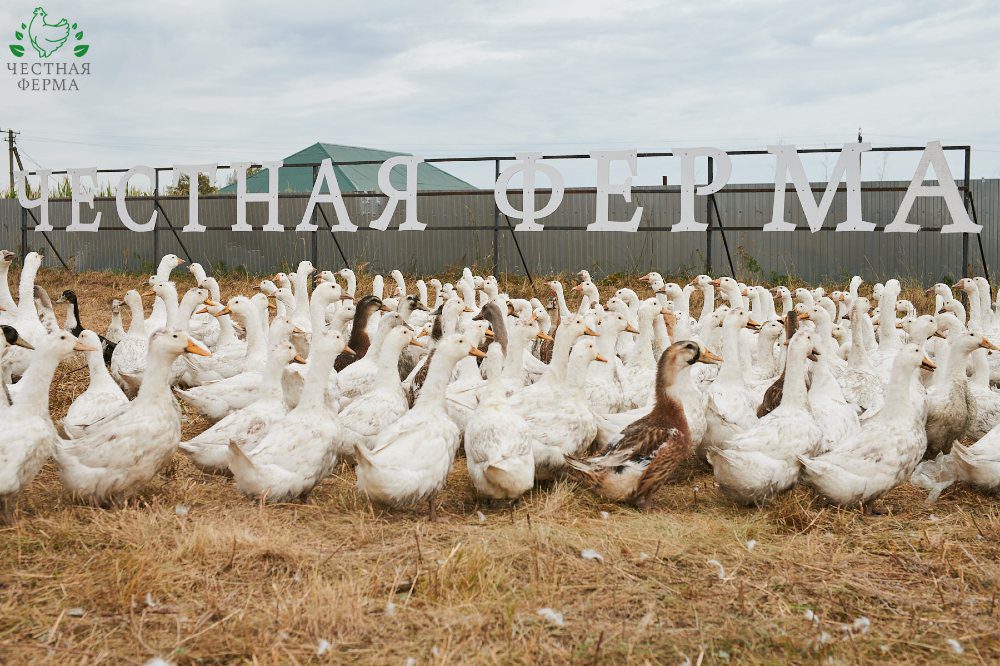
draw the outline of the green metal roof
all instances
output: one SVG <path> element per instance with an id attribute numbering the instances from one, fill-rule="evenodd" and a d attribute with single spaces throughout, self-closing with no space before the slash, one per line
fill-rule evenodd
<path id="1" fill-rule="evenodd" d="M 365 148 L 323 143 L 316 143 L 284 159 L 285 166 L 279 170 L 279 192 L 311 192 L 313 185 L 313 167 L 290 167 L 286 165 L 318 163 L 325 159 L 332 159 L 341 192 L 372 192 L 379 191 L 377 180 L 380 163 L 390 158 L 408 154 Z M 477 188 L 431 164 L 421 163 L 418 167 L 418 190 L 468 190 Z M 247 178 L 247 191 L 257 193 L 267 191 L 269 175 L 266 169 Z M 399 165 L 390 172 L 390 182 L 398 189 L 405 189 L 405 168 Z M 336 162 L 348 162 L 374 160 L 379 163 L 339 166 Z M 236 194 L 236 183 L 220 188 L 220 193 Z M 324 186 L 323 192 L 327 192 L 328 188 Z"/>

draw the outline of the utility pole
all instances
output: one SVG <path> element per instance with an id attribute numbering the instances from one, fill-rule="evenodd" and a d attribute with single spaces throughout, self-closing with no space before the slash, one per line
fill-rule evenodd
<path id="1" fill-rule="evenodd" d="M 15 151 L 14 136 L 17 134 L 11 129 L 7 129 L 8 154 L 9 170 L 9 191 L 14 192 L 14 161 Z"/>

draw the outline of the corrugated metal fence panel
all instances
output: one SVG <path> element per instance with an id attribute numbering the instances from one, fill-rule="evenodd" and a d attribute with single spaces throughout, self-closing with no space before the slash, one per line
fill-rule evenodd
<path id="1" fill-rule="evenodd" d="M 716 227 L 711 235 L 713 269 L 718 274 L 728 273 L 726 244 L 739 278 L 770 280 L 781 275 L 793 275 L 811 281 L 842 279 L 856 273 L 873 280 L 898 275 L 929 283 L 961 274 L 962 236 L 929 232 L 915 234 L 725 231 L 725 239 Z M 395 229 L 404 220 L 404 206 L 398 206 L 388 232 L 367 229 L 381 213 L 386 199 L 376 196 L 347 196 L 344 201 L 352 221 L 363 229 L 355 233 L 338 233 L 335 238 L 351 266 L 365 261 L 370 269 L 384 272 L 393 269 L 429 273 L 476 263 L 486 269 L 492 262 L 495 210 L 491 192 L 420 196 L 419 219 L 430 227 L 451 227 L 449 232 L 400 232 Z M 676 187 L 664 192 L 636 187 L 631 205 L 619 197 L 611 198 L 611 219 L 628 219 L 637 204 L 644 207 L 639 231 L 633 234 L 551 230 L 516 235 L 526 263 L 534 274 L 588 269 L 597 274 L 657 270 L 665 274 L 704 271 L 709 237 L 703 233 L 677 233 L 642 229 L 670 226 L 680 218 L 680 201 Z M 320 267 L 338 268 L 344 264 L 321 215 L 317 234 L 293 232 L 305 212 L 306 197 L 281 198 L 278 218 L 288 231 L 280 233 L 258 231 L 266 221 L 266 205 L 250 204 L 247 219 L 256 231 L 248 233 L 232 232 L 236 201 L 229 196 L 202 199 L 198 220 L 210 230 L 204 233 L 181 233 L 187 221 L 187 199 L 162 198 L 158 231 L 160 255 L 171 251 L 215 268 L 242 268 L 258 274 L 284 269 L 311 255 L 315 239 Z M 105 269 L 149 272 L 154 264 L 154 234 L 107 230 L 95 233 L 69 233 L 59 230 L 69 224 L 70 202 L 62 200 L 50 203 L 50 220 L 58 230 L 48 235 L 59 252 L 77 270 Z M 972 190 L 979 221 L 985 227 L 980 239 L 970 236 L 970 264 L 979 272 L 979 239 L 990 266 L 1000 267 L 1000 232 L 996 224 L 1000 211 L 1000 179 L 972 181 Z M 715 196 L 723 227 L 763 227 L 771 218 L 773 195 L 769 192 L 738 192 L 734 184 Z M 882 227 L 893 219 L 904 192 L 875 191 L 887 187 L 906 187 L 906 182 L 865 183 L 862 203 L 865 219 Z M 594 193 L 567 192 L 558 211 L 539 221 L 549 227 L 586 227 L 596 216 Z M 16 200 L 0 199 L 0 247 L 20 250 L 21 209 Z M 941 198 L 919 198 L 908 220 L 935 229 L 950 218 Z M 523 273 L 522 263 L 504 217 L 500 218 L 499 270 Z M 807 223 L 794 191 L 789 187 L 785 203 L 785 219 L 802 227 Z M 113 200 L 99 200 L 94 204 L 104 226 L 121 226 Z M 830 229 L 846 216 L 846 197 L 838 192 L 825 225 Z M 133 218 L 145 221 L 153 210 L 152 200 L 137 199 L 127 202 Z M 48 248 L 40 234 L 28 231 L 28 249 Z M 706 220 L 706 198 L 696 198 L 695 219 Z M 548 192 L 536 194 L 536 210 L 547 203 Z M 330 223 L 337 223 L 331 205 L 322 206 Z M 512 206 L 520 209 L 520 196 L 511 194 Z M 95 213 L 83 207 L 85 220 Z"/>

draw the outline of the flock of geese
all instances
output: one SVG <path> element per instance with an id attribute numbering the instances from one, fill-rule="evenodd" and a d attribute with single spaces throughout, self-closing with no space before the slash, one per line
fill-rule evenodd
<path id="1" fill-rule="evenodd" d="M 358 491 L 374 503 L 393 507 L 427 502 L 431 515 L 461 446 L 474 488 L 485 501 L 514 501 L 538 484 L 569 475 L 603 498 L 644 507 L 690 455 L 707 461 L 722 492 L 741 504 L 758 506 L 802 483 L 833 504 L 877 512 L 876 499 L 908 479 L 936 495 L 955 481 L 991 492 L 1000 486 L 1000 363 L 993 340 L 1000 340 L 1000 293 L 993 304 L 989 282 L 979 277 L 933 286 L 934 313 L 920 314 L 892 278 L 862 297 L 857 276 L 846 291 L 760 286 L 701 275 L 683 287 L 652 272 L 642 277 L 649 293 L 622 287 L 604 302 L 586 270 L 578 273 L 579 308 L 569 309 L 561 282 L 550 281 L 548 302 L 503 294 L 495 276 L 476 276 L 468 267 L 454 283 L 418 279 L 412 289 L 399 271 L 375 278 L 371 294 L 359 294 L 352 270 L 318 272 L 308 260 L 259 284 L 257 293 L 222 299 L 220 284 L 197 264 L 187 266 L 198 285 L 179 295 L 170 274 L 185 262 L 174 255 L 163 256 L 144 293 L 132 290 L 112 302 L 112 321 L 102 336 L 83 327 L 75 293 L 67 289 L 54 304 L 34 280 L 43 258 L 35 252 L 25 255 L 15 301 L 6 279 L 13 252 L 0 254 L 1 416 L 7 429 L 0 441 L 0 501 L 9 521 L 19 494 L 53 457 L 65 486 L 79 500 L 102 506 L 119 504 L 144 489 L 180 448 L 204 472 L 231 475 L 237 491 L 264 503 L 303 499 L 341 461 L 355 465 Z M 86 355 L 90 383 L 57 424 L 50 418 L 49 389 L 58 364 L 74 352 Z M 213 424 L 188 441 L 181 441 L 181 401 Z M 701 309 L 692 308 L 693 292 L 701 292 Z M 142 298 L 156 297 L 148 315 Z"/>

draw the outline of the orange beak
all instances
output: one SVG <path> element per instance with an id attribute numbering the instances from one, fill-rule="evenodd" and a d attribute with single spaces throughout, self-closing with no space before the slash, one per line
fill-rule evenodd
<path id="1" fill-rule="evenodd" d="M 599 362 L 606 363 L 608 362 L 607 358 L 600 354 L 597 354 L 594 360 Z"/>
<path id="2" fill-rule="evenodd" d="M 708 363 L 723 363 L 723 358 L 706 349 L 699 357 L 699 362 Z"/>
<path id="3" fill-rule="evenodd" d="M 539 331 L 536 335 L 537 338 L 546 341 L 552 342 L 555 341 L 553 337 L 543 332 Z"/>
<path id="4" fill-rule="evenodd" d="M 342 351 L 347 354 L 351 356 L 355 356 L 356 352 L 349 347 L 350 346 L 345 345 Z"/>
<path id="5" fill-rule="evenodd" d="M 630 323 L 628 323 L 625 328 L 625 332 L 633 334 L 639 334 L 639 331 Z"/>
<path id="6" fill-rule="evenodd" d="M 88 352 L 97 351 L 97 349 L 83 342 L 78 340 L 75 344 L 73 348 L 75 351 L 84 352 Z"/>
<path id="7" fill-rule="evenodd" d="M 297 354 L 295 354 L 292 360 L 292 362 L 300 364 L 305 364 L 308 362 L 301 355 Z"/>
<path id="8" fill-rule="evenodd" d="M 214 316 L 218 317 L 229 314 L 232 312 L 228 305 L 226 305 L 220 310 L 211 314 L 215 315 Z"/>
<path id="9" fill-rule="evenodd" d="M 585 326 L 584 333 L 584 335 L 595 337 L 599 337 L 599 334 L 591 329 L 589 326 Z"/>
<path id="10" fill-rule="evenodd" d="M 470 347 L 469 355 L 481 358 L 485 358 L 486 354 L 477 348 L 473 347 Z"/>
<path id="11" fill-rule="evenodd" d="M 189 337 L 185 349 L 187 353 L 195 354 L 199 356 L 210 357 L 211 353 L 206 349 Z"/>

